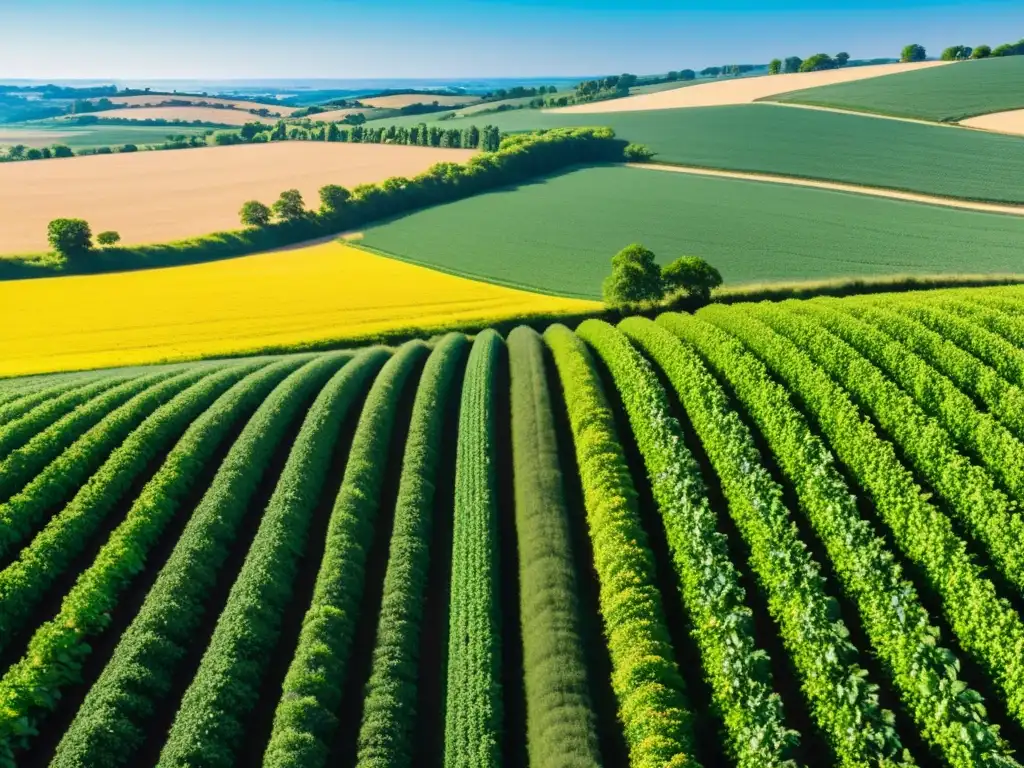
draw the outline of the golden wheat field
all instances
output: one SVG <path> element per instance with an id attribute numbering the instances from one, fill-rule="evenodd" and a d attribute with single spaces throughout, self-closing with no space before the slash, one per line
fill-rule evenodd
<path id="1" fill-rule="evenodd" d="M 209 104 L 219 104 L 232 107 L 239 110 L 262 109 L 267 109 L 273 114 L 288 116 L 299 108 L 273 104 L 267 104 L 239 99 L 229 99 L 189 94 L 176 94 L 151 94 L 128 96 L 113 96 L 107 97 L 111 103 L 129 106 L 158 106 L 169 101 L 184 102 L 195 104 L 202 102 Z M 95 103 L 99 98 L 89 99 Z"/>
<path id="2" fill-rule="evenodd" d="M 309 208 L 318 206 L 318 188 L 330 183 L 351 187 L 396 176 L 414 176 L 440 161 L 463 162 L 475 153 L 470 150 L 384 145 L 294 141 L 169 151 L 154 151 L 0 164 L 0 255 L 47 251 L 47 223 L 61 216 L 87 219 L 94 232 L 117 230 L 127 244 L 164 242 L 239 228 L 238 210 L 247 199 L 259 199 L 270 205 L 284 189 L 299 188 Z"/>
<path id="3" fill-rule="evenodd" d="M 511 317 L 592 311 L 601 307 L 598 303 L 535 294 L 462 278 L 378 256 L 339 242 L 196 265 L 118 273 L 0 282 L 0 376 L 140 364 L 256 351 L 276 346 L 351 340 L 415 327 L 421 335 L 454 323 L 487 323 Z"/>
<path id="4" fill-rule="evenodd" d="M 239 126 L 249 122 L 259 122 L 271 125 L 281 118 L 269 117 L 261 117 L 244 110 L 197 106 L 154 106 L 150 107 L 130 107 L 108 110 L 94 114 L 105 119 L 116 119 L 136 121 L 161 119 L 171 121 L 179 121 L 213 123 L 224 125 Z"/>
<path id="5" fill-rule="evenodd" d="M 436 102 L 442 106 L 458 106 L 479 101 L 479 97 L 470 95 L 442 95 L 420 94 L 398 94 L 384 96 L 358 99 L 362 104 L 378 108 L 397 109 L 417 103 L 428 104 Z"/>
<path id="6" fill-rule="evenodd" d="M 1014 110 L 983 115 L 960 121 L 960 125 L 996 132 L 1018 135 L 1024 135 L 1024 109 Z"/>

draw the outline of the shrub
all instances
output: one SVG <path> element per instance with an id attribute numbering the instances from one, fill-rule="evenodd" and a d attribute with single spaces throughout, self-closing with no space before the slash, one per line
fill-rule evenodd
<path id="1" fill-rule="evenodd" d="M 273 213 L 280 221 L 295 221 L 304 218 L 307 212 L 304 206 L 304 202 L 301 193 L 295 189 L 283 191 L 279 198 L 272 206 Z"/>
<path id="2" fill-rule="evenodd" d="M 30 160 L 37 160 L 43 158 L 43 154 L 41 150 L 37 148 L 30 148 L 25 155 L 25 159 Z"/>
<path id="3" fill-rule="evenodd" d="M 662 280 L 666 291 L 682 290 L 690 297 L 699 298 L 706 301 L 710 299 L 711 291 L 721 285 L 723 280 L 719 271 L 704 260 L 698 257 L 681 257 L 662 269 Z"/>
<path id="4" fill-rule="evenodd" d="M 101 246 L 113 246 L 120 242 L 121 237 L 117 231 L 105 231 L 98 234 L 96 238 L 97 243 Z"/>
<path id="5" fill-rule="evenodd" d="M 79 256 L 88 252 L 92 246 L 92 234 L 89 224 L 81 219 L 72 219 L 60 218 L 50 222 L 48 226 L 48 240 L 51 247 L 56 253 L 67 258 Z"/>
<path id="6" fill-rule="evenodd" d="M 655 261 L 654 253 L 640 244 L 632 244 L 615 255 L 612 259 L 612 273 L 603 283 L 603 296 L 605 303 L 614 306 L 622 306 L 661 299 L 663 294 L 661 270 Z"/>
<path id="7" fill-rule="evenodd" d="M 259 201 L 251 200 L 244 203 L 240 211 L 240 220 L 243 225 L 251 227 L 261 227 L 269 224 L 271 217 L 271 211 L 269 207 Z"/>
<path id="8" fill-rule="evenodd" d="M 63 145 L 54 145 L 52 148 L 53 157 L 59 158 L 70 157 L 74 154 L 70 147 Z"/>
<path id="9" fill-rule="evenodd" d="M 122 153 L 131 153 L 139 151 L 137 145 L 129 143 L 122 146 L 119 151 Z"/>
<path id="10" fill-rule="evenodd" d="M 655 153 L 647 146 L 643 144 L 631 143 L 624 148 L 623 153 L 624 158 L 630 162 L 648 162 L 654 157 Z"/>

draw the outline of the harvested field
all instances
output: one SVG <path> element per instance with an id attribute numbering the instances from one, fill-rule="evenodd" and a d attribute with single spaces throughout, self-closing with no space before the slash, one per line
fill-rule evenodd
<path id="1" fill-rule="evenodd" d="M 479 97 L 470 95 L 434 95 L 433 94 L 400 94 L 358 99 L 360 103 L 377 108 L 397 109 L 414 104 L 431 104 L 435 102 L 442 106 L 459 106 L 479 101 Z"/>
<path id="2" fill-rule="evenodd" d="M 949 62 L 934 62 L 890 64 L 847 68 L 808 73 L 729 79 L 635 96 L 562 108 L 552 111 L 563 114 L 592 114 L 745 104 L 792 91 L 816 87 L 862 80 L 945 65 Z"/>
<path id="3" fill-rule="evenodd" d="M 996 132 L 1024 136 L 1024 109 L 1007 111 L 984 115 L 961 121 L 961 125 Z"/>
<path id="4" fill-rule="evenodd" d="M 238 228 L 238 210 L 247 199 L 258 199 L 270 204 L 284 189 L 299 188 L 309 206 L 318 205 L 318 188 L 330 182 L 348 187 L 396 176 L 413 176 L 439 161 L 461 162 L 472 156 L 474 151 L 400 146 L 296 141 L 162 152 L 146 152 L 0 164 L 0 254 L 46 251 L 47 222 L 59 217 L 76 217 L 88 220 L 94 231 L 117 230 L 128 244 L 163 242 Z"/>
<path id="5" fill-rule="evenodd" d="M 371 254 L 339 243 L 326 244 L 184 267 L 89 276 L 64 277 L 0 283 L 0 327 L 18 329 L 17 333 L 0 334 L 0 376 L 229 354 L 278 346 L 357 338 L 414 327 L 427 331 L 454 323 L 491 322 L 506 318 L 561 312 L 584 312 L 599 309 L 598 304 L 528 293 L 457 277 Z"/>
<path id="6" fill-rule="evenodd" d="M 209 104 L 219 104 L 232 107 L 239 110 L 262 109 L 268 109 L 272 114 L 276 113 L 281 116 L 288 116 L 299 108 L 295 107 L 260 103 L 237 99 L 228 99 L 186 94 L 149 94 L 145 95 L 107 97 L 110 102 L 127 106 L 159 106 L 170 101 L 179 102 L 189 102 L 195 104 L 202 102 Z M 98 101 L 98 99 L 91 99 L 91 101 Z"/>
<path id="7" fill-rule="evenodd" d="M 159 119 L 174 121 L 201 122 L 235 126 L 251 122 L 260 122 L 266 124 L 274 124 L 278 118 L 261 117 L 246 111 L 234 109 L 223 109 L 212 107 L 186 106 L 173 106 L 171 107 L 136 107 L 108 110 L 94 114 L 102 119 L 150 120 Z"/>
<path id="8" fill-rule="evenodd" d="M 335 122 L 343 120 L 347 116 L 355 114 L 363 114 L 368 116 L 377 111 L 373 109 L 357 108 L 343 108 L 315 114 L 300 119 L 307 119 L 316 122 Z"/>

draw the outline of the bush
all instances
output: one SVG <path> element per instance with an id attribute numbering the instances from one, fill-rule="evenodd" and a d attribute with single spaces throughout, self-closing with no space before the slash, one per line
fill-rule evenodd
<path id="1" fill-rule="evenodd" d="M 612 273 L 603 283 L 603 296 L 605 303 L 614 306 L 620 306 L 658 300 L 663 296 L 661 271 L 655 260 L 653 252 L 639 244 L 632 244 L 615 255 L 612 259 Z"/>
<path id="2" fill-rule="evenodd" d="M 81 219 L 68 219 L 62 218 L 51 221 L 48 226 L 48 240 L 51 247 L 58 254 L 68 258 L 79 256 L 88 252 L 92 246 L 92 234 L 88 223 Z"/>
<path id="3" fill-rule="evenodd" d="M 30 148 L 25 155 L 25 159 L 30 160 L 37 160 L 43 158 L 43 154 L 41 149 L 35 148 Z"/>
<path id="4" fill-rule="evenodd" d="M 122 153 L 131 153 L 139 151 L 137 145 L 129 143 L 122 146 L 119 151 Z"/>
<path id="5" fill-rule="evenodd" d="M 240 218 L 241 222 L 244 226 L 255 227 L 261 227 L 269 224 L 271 217 L 271 211 L 269 207 L 259 201 L 251 200 L 244 203 L 240 211 Z"/>
<path id="6" fill-rule="evenodd" d="M 624 148 L 623 153 L 624 158 L 630 162 L 648 162 L 653 158 L 655 154 L 650 148 L 643 144 L 631 143 Z"/>
<path id="7" fill-rule="evenodd" d="M 279 198 L 272 206 L 273 213 L 280 221 L 294 221 L 302 219 L 306 216 L 306 211 L 301 193 L 295 189 L 283 191 Z"/>
<path id="8" fill-rule="evenodd" d="M 54 145 L 52 149 L 53 157 L 59 158 L 72 157 L 74 153 L 71 148 L 65 145 Z"/>
<path id="9" fill-rule="evenodd" d="M 704 260 L 698 257 L 681 257 L 662 269 L 661 275 L 665 291 L 684 290 L 688 296 L 702 299 L 706 301 L 710 299 L 711 290 L 721 285 L 723 280 L 719 271 Z"/>
<path id="10" fill-rule="evenodd" d="M 98 234 L 96 240 L 100 246 L 113 246 L 120 242 L 121 237 L 117 231 L 105 231 Z"/>

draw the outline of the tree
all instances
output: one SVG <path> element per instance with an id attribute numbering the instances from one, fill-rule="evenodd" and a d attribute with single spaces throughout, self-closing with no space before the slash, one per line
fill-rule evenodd
<path id="1" fill-rule="evenodd" d="M 631 162 L 640 162 L 638 163 L 648 162 L 653 158 L 655 153 L 646 145 L 635 143 L 629 143 L 623 150 L 623 156 L 626 161 Z"/>
<path id="2" fill-rule="evenodd" d="M 54 145 L 52 148 L 53 157 L 59 158 L 73 157 L 73 152 L 71 148 L 65 145 Z"/>
<path id="3" fill-rule="evenodd" d="M 782 62 L 779 58 L 775 58 L 769 62 L 768 67 L 768 75 L 776 75 L 781 73 L 782 67 Z"/>
<path id="4" fill-rule="evenodd" d="M 696 79 L 696 72 L 691 69 L 685 69 L 680 71 L 679 75 L 681 80 L 686 81 L 690 81 Z"/>
<path id="5" fill-rule="evenodd" d="M 663 293 L 661 271 L 655 260 L 653 252 L 639 244 L 632 244 L 621 251 L 612 258 L 612 271 L 603 284 L 603 295 L 605 303 L 611 306 L 622 306 L 661 299 Z"/>
<path id="6" fill-rule="evenodd" d="M 306 216 L 306 211 L 301 193 L 295 189 L 283 191 L 278 200 L 273 204 L 272 209 L 274 214 L 279 220 L 287 222 L 299 220 Z"/>
<path id="7" fill-rule="evenodd" d="M 100 233 L 96 237 L 96 242 L 101 246 L 113 246 L 120 242 L 121 237 L 117 231 L 105 231 Z"/>
<path id="8" fill-rule="evenodd" d="M 8 148 L 8 157 L 13 160 L 18 160 L 23 159 L 27 148 L 23 145 L 17 144 L 19 145 L 14 145 Z"/>
<path id="9" fill-rule="evenodd" d="M 124 153 L 131 153 L 139 151 L 137 145 L 129 143 L 122 146 L 119 152 Z"/>
<path id="10" fill-rule="evenodd" d="M 845 67 L 850 59 L 850 55 L 846 52 L 840 52 L 834 57 L 837 67 Z"/>
<path id="11" fill-rule="evenodd" d="M 701 71 L 701 75 L 705 76 L 709 76 L 716 77 L 722 74 L 722 67 L 707 67 Z"/>
<path id="12" fill-rule="evenodd" d="M 812 56 L 808 59 L 804 61 L 800 68 L 800 72 L 810 72 L 834 69 L 838 66 L 836 62 L 830 55 L 824 53 L 820 53 Z"/>
<path id="13" fill-rule="evenodd" d="M 803 61 L 800 57 L 793 56 L 791 57 L 787 57 L 784 62 L 784 73 L 795 73 L 800 71 Z"/>
<path id="14" fill-rule="evenodd" d="M 944 61 L 960 61 L 968 59 L 973 52 L 971 48 L 960 45 L 947 47 L 941 54 L 941 59 Z"/>
<path id="15" fill-rule="evenodd" d="M 925 61 L 927 55 L 924 47 L 918 44 L 911 44 L 904 47 L 901 53 L 901 63 Z"/>
<path id="16" fill-rule="evenodd" d="M 668 291 L 684 291 L 687 296 L 700 299 L 706 301 L 710 299 L 711 291 L 722 284 L 723 280 L 718 270 L 699 257 L 681 257 L 663 268 L 661 273 L 664 289 Z"/>
<path id="17" fill-rule="evenodd" d="M 323 187 L 319 190 L 319 194 L 321 203 L 321 213 L 328 215 L 337 213 L 342 210 L 351 197 L 349 190 L 341 186 L 331 184 Z"/>
<path id="18" fill-rule="evenodd" d="M 666 76 L 667 81 L 672 82 L 679 80 L 679 71 L 669 71 Z"/>
<path id="19" fill-rule="evenodd" d="M 972 53 L 972 59 L 980 59 L 989 58 L 992 54 L 992 50 L 990 46 L 984 44 L 975 48 Z"/>
<path id="20" fill-rule="evenodd" d="M 25 155 L 25 159 L 30 160 L 38 160 L 43 158 L 43 154 L 41 150 L 37 148 L 30 148 Z"/>
<path id="21" fill-rule="evenodd" d="M 62 218 L 51 221 L 48 226 L 48 240 L 51 247 L 55 252 L 67 258 L 74 258 L 88 253 L 92 246 L 92 235 L 90 227 L 85 220 Z"/>
<path id="22" fill-rule="evenodd" d="M 260 227 L 269 224 L 271 217 L 271 211 L 269 207 L 259 201 L 251 200 L 244 203 L 240 211 L 240 218 L 242 225 L 250 227 Z"/>
<path id="23" fill-rule="evenodd" d="M 637 83 L 638 78 L 635 74 L 624 73 L 618 77 L 616 88 L 621 91 L 627 91 Z"/>

